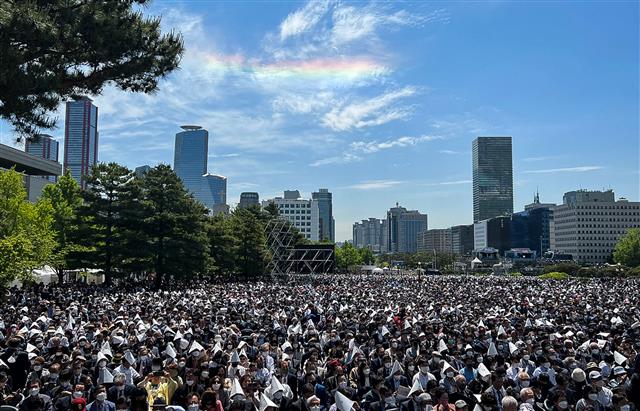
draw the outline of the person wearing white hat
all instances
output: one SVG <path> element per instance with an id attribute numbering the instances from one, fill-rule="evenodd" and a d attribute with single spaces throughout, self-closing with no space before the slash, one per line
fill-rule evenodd
<path id="1" fill-rule="evenodd" d="M 596 389 L 598 396 L 597 401 L 604 407 L 609 407 L 612 405 L 613 393 L 610 389 L 606 387 L 602 376 L 599 371 L 591 371 L 589 374 L 589 381 L 592 387 Z"/>

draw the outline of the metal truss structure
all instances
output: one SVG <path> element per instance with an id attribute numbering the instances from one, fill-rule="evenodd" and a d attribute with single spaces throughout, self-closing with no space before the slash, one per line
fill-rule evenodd
<path id="1" fill-rule="evenodd" d="M 333 273 L 335 265 L 335 252 L 333 244 L 323 244 L 295 245 L 296 238 L 293 226 L 286 220 L 279 218 L 274 218 L 267 225 L 266 230 L 268 250 L 270 255 L 270 260 L 267 266 L 268 271 L 273 275 L 312 274 L 310 275 Z"/>

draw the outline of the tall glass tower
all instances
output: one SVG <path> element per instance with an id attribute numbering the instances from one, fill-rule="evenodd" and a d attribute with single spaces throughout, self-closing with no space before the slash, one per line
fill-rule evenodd
<path id="1" fill-rule="evenodd" d="M 98 140 L 99 134 L 97 130 L 98 108 L 93 104 L 91 99 L 87 97 L 80 98 L 66 103 L 64 169 L 70 170 L 71 176 L 77 181 L 81 188 L 85 189 L 86 183 L 86 177 L 91 173 L 91 168 L 97 164 L 98 158 Z"/>
<path id="2" fill-rule="evenodd" d="M 512 137 L 477 137 L 472 144 L 473 178 L 473 220 L 477 222 L 499 216 L 509 215 L 513 213 L 513 177 L 512 154 Z"/>
<path id="3" fill-rule="evenodd" d="M 59 145 L 58 141 L 54 140 L 53 137 L 47 134 L 40 134 L 35 141 L 26 140 L 25 151 L 29 154 L 48 160 L 58 162 L 59 149 Z M 57 182 L 57 176 L 46 176 L 45 179 L 51 182 Z"/>
<path id="4" fill-rule="evenodd" d="M 324 240 L 332 242 L 335 242 L 335 237 L 332 210 L 332 194 L 326 188 L 322 188 L 317 192 L 312 192 L 312 199 L 318 203 L 319 217 L 319 237 L 321 241 Z"/>
<path id="5" fill-rule="evenodd" d="M 214 205 L 222 204 L 226 204 L 226 177 L 207 173 L 208 151 L 208 131 L 199 126 L 187 125 L 181 127 L 184 131 L 177 133 L 175 139 L 174 164 L 174 170 L 181 179 L 187 190 L 193 194 L 195 198 L 208 208 L 212 209 Z"/>

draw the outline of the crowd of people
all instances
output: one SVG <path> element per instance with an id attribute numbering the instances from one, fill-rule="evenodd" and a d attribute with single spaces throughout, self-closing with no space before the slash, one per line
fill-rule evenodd
<path id="1" fill-rule="evenodd" d="M 640 409 L 640 281 L 618 279 L 550 281 L 526 278 L 451 276 L 425 278 L 389 275 L 333 276 L 275 278 L 260 282 L 225 282 L 202 284 L 177 284 L 163 291 L 148 290 L 141 284 L 102 286 L 81 284 L 41 285 L 5 290 L 0 303 L 0 409 L 27 411 L 203 410 L 224 411 L 552 411 L 634 411 Z"/>

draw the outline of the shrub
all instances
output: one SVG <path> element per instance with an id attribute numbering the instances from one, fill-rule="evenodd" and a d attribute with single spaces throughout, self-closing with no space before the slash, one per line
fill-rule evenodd
<path id="1" fill-rule="evenodd" d="M 572 263 L 557 263 L 559 264 L 550 265 L 543 268 L 543 273 L 547 273 L 558 272 L 566 273 L 571 276 L 576 275 L 581 268 L 578 264 Z"/>
<path id="2" fill-rule="evenodd" d="M 510 272 L 509 275 L 511 277 L 521 277 L 523 276 L 521 272 Z"/>
<path id="3" fill-rule="evenodd" d="M 569 278 L 569 274 L 568 274 L 564 272 L 549 272 L 538 276 L 539 279 L 548 280 L 566 280 Z"/>

